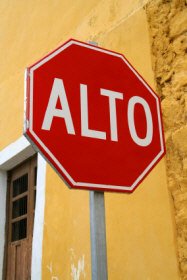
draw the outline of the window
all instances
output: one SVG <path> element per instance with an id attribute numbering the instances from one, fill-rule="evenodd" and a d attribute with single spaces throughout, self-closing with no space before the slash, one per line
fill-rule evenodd
<path id="1" fill-rule="evenodd" d="M 7 239 L 6 270 L 6 279 L 9 280 L 17 279 L 21 280 L 30 279 L 31 267 L 31 253 L 33 230 L 34 214 L 36 194 L 37 162 L 36 155 L 19 166 L 10 171 L 8 177 L 9 183 L 7 203 L 8 203 L 7 207 L 8 211 L 7 220 Z"/>

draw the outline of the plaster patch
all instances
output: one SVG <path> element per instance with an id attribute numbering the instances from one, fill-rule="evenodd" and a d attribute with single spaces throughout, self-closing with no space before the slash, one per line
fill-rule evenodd
<path id="1" fill-rule="evenodd" d="M 72 280 L 80 280 L 80 276 L 82 275 L 85 280 L 86 275 L 85 270 L 85 257 L 84 255 L 78 260 L 77 267 L 74 265 L 74 262 L 71 266 L 71 274 Z"/>
<path id="2" fill-rule="evenodd" d="M 53 266 L 51 261 L 49 265 L 47 265 L 47 268 L 50 272 L 51 276 L 51 280 L 58 280 L 60 279 L 56 276 L 51 275 L 53 274 Z"/>

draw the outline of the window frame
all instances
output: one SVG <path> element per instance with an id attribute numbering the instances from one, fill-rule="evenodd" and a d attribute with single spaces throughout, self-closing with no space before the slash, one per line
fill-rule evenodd
<path id="1" fill-rule="evenodd" d="M 0 152 L 0 208 L 1 212 L 0 225 L 0 242 L 0 279 L 3 279 L 4 271 L 4 263 L 6 262 L 6 258 L 4 257 L 5 251 L 6 220 L 7 212 L 7 205 L 8 171 L 12 169 L 19 164 L 23 162 L 27 159 L 33 156 L 36 152 L 28 141 L 23 135 L 14 142 L 7 146 L 2 150 Z M 42 279 L 42 247 L 43 239 L 44 219 L 45 197 L 46 173 L 46 162 L 40 154 L 38 154 L 37 161 L 38 170 L 37 171 L 37 190 L 35 210 L 35 215 L 33 232 L 32 249 L 31 272 L 31 278 L 35 280 L 36 279 Z"/>

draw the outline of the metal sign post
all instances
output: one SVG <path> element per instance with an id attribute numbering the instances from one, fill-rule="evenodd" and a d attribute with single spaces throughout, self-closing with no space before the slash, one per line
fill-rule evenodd
<path id="1" fill-rule="evenodd" d="M 92 280 L 106 280 L 108 279 L 107 270 L 107 259 L 106 238 L 106 232 L 105 213 L 105 209 L 104 192 L 102 192 L 90 191 L 90 221 L 91 243 L 91 253 L 92 275 Z M 89 44 L 94 45 L 99 45 L 95 42 L 89 42 Z"/>
<path id="2" fill-rule="evenodd" d="M 91 250 L 92 272 L 92 280 L 106 280 L 108 279 L 107 272 L 107 254 L 106 245 L 105 214 L 104 192 L 102 192 L 90 191 L 90 218 L 91 240 Z"/>

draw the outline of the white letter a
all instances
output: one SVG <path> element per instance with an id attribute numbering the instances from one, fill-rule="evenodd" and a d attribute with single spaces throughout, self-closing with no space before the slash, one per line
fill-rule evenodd
<path id="1" fill-rule="evenodd" d="M 48 104 L 43 122 L 42 127 L 43 130 L 50 130 L 53 119 L 53 117 L 57 117 L 64 118 L 68 134 L 75 134 L 75 132 L 73 124 L 69 107 L 63 82 L 63 80 L 56 78 L 55 77 L 51 92 L 50 98 Z M 62 108 L 63 109 L 57 109 L 56 107 L 58 99 L 58 97 L 59 97 Z"/>

